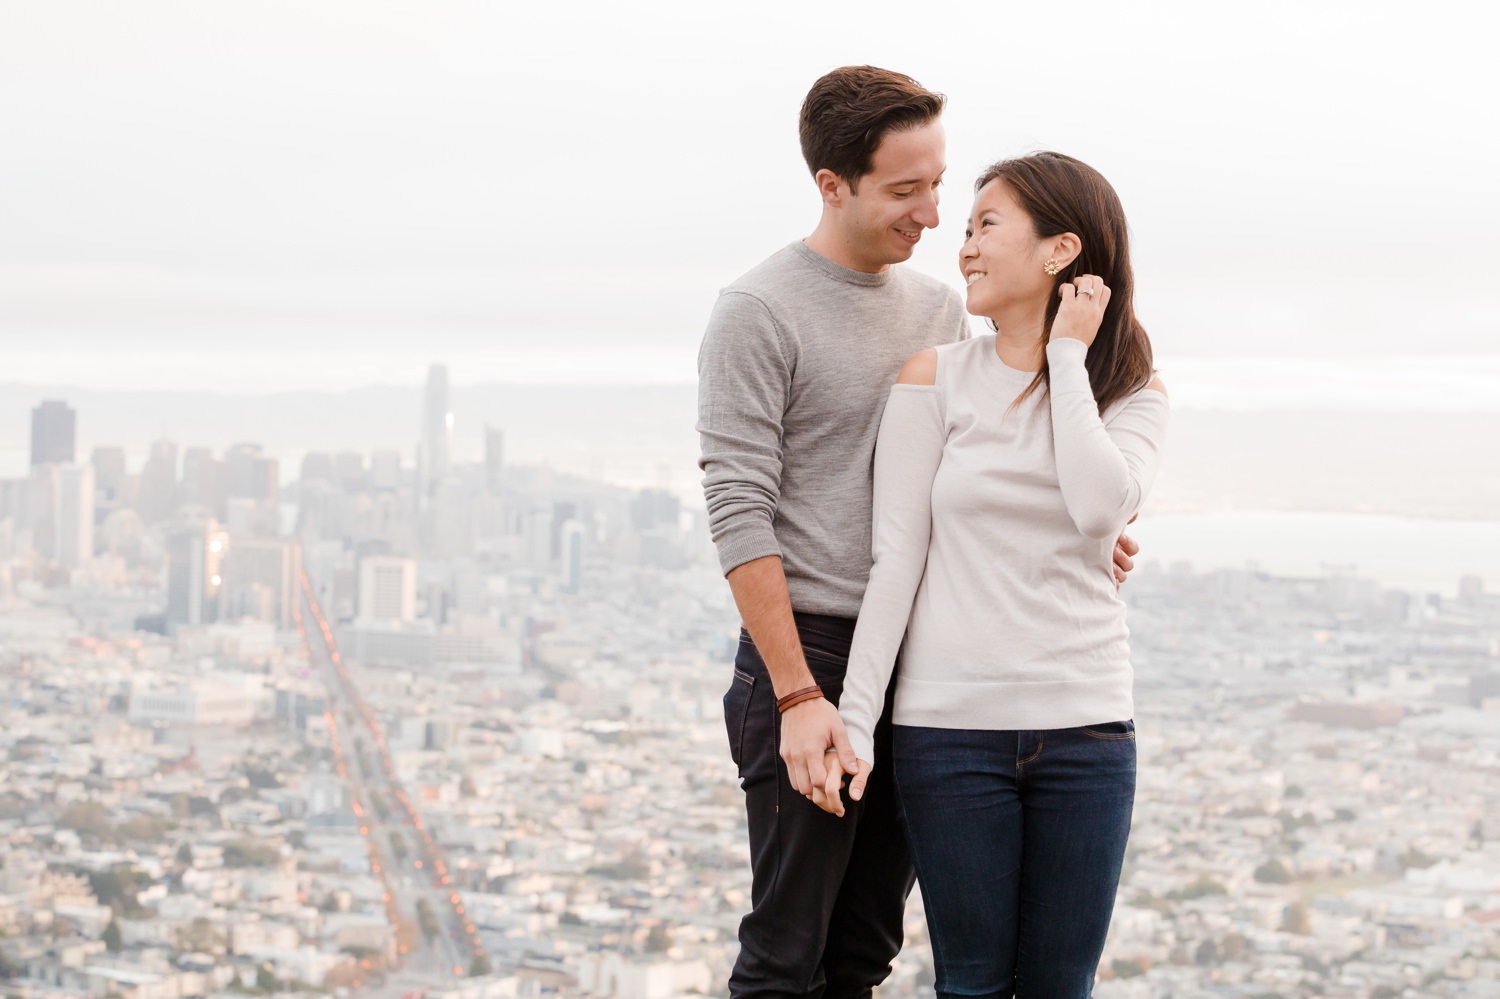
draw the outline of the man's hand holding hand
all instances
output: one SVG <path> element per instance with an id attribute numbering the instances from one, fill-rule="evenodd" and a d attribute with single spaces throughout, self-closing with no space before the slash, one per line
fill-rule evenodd
<path id="1" fill-rule="evenodd" d="M 857 763 L 843 723 L 835 706 L 825 698 L 818 697 L 792 706 L 781 715 L 781 756 L 786 764 L 791 786 L 824 810 L 840 816 L 844 814 L 842 800 L 838 792 L 844 772 L 856 773 Z"/>

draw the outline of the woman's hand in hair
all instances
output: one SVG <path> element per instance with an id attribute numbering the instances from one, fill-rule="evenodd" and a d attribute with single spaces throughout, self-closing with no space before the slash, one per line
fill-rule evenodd
<path id="1" fill-rule="evenodd" d="M 1079 340 L 1087 346 L 1092 344 L 1101 325 L 1105 309 L 1110 297 L 1110 290 L 1097 275 L 1082 275 L 1073 281 L 1061 284 L 1058 289 L 1061 303 L 1051 329 L 1049 341 L 1067 338 Z"/>

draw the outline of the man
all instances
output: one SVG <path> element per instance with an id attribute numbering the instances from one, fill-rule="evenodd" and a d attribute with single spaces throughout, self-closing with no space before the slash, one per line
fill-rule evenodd
<path id="1" fill-rule="evenodd" d="M 838 69 L 815 82 L 800 111 L 800 144 L 823 204 L 817 227 L 724 289 L 714 307 L 699 355 L 699 419 L 705 492 L 714 540 L 745 627 L 724 709 L 731 748 L 745 791 L 752 860 L 752 910 L 740 924 L 741 950 L 729 984 L 732 996 L 866 997 L 887 975 L 901 944 L 904 907 L 914 876 L 886 768 L 877 769 L 859 802 L 824 796 L 829 768 L 858 769 L 836 707 L 854 624 L 871 565 L 871 467 L 876 431 L 887 394 L 904 362 L 920 350 L 969 336 L 964 301 L 955 288 L 895 265 L 908 259 L 925 231 L 938 225 L 938 192 L 946 166 L 941 114 L 945 99 L 901 74 L 863 65 Z M 875 733 L 877 756 L 889 754 L 889 711 Z"/>

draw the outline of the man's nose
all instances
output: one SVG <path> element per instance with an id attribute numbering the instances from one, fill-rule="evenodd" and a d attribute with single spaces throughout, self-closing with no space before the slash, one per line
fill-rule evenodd
<path id="1" fill-rule="evenodd" d="M 913 220 L 928 228 L 936 228 L 939 222 L 937 193 L 933 192 L 924 197 L 921 204 L 912 211 L 911 216 Z"/>

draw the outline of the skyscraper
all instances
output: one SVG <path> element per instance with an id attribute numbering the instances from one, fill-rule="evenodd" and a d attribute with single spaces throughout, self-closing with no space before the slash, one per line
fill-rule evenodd
<path id="1" fill-rule="evenodd" d="M 416 563 L 414 559 L 385 556 L 368 556 L 360 560 L 359 571 L 357 618 L 366 621 L 411 621 L 415 619 Z"/>
<path id="2" fill-rule="evenodd" d="M 186 522 L 176 526 L 168 538 L 168 594 L 166 616 L 169 626 L 194 625 L 214 621 L 217 617 L 219 592 L 223 584 L 222 565 L 228 551 L 228 532 L 212 520 Z"/>
<path id="3" fill-rule="evenodd" d="M 560 529 L 562 553 L 562 587 L 564 592 L 577 595 L 580 591 L 582 584 L 585 532 L 582 524 L 575 520 L 569 520 L 562 525 Z"/>
<path id="4" fill-rule="evenodd" d="M 503 453 L 504 435 L 502 430 L 485 426 L 485 486 L 491 493 L 499 493 L 502 487 Z"/>
<path id="5" fill-rule="evenodd" d="M 62 401 L 44 401 L 32 410 L 31 441 L 31 467 L 52 463 L 69 464 L 75 461 L 76 411 Z"/>
<path id="6" fill-rule="evenodd" d="M 432 365 L 429 370 L 424 396 L 422 418 L 422 432 L 419 457 L 419 488 L 422 496 L 430 495 L 433 485 L 448 475 L 450 469 L 453 422 L 453 415 L 450 408 L 448 374 L 444 365 Z"/>
<path id="7" fill-rule="evenodd" d="M 127 462 L 124 448 L 117 446 L 95 446 L 91 456 L 91 463 L 94 469 L 96 489 L 101 498 L 112 503 L 121 499 L 124 493 L 127 480 Z"/>
<path id="8" fill-rule="evenodd" d="M 232 549 L 224 563 L 224 582 L 227 606 L 230 614 L 263 617 L 276 621 L 281 627 L 291 627 L 294 619 L 294 609 L 301 564 L 300 547 L 295 541 L 276 538 L 236 538 Z M 263 594 L 270 613 L 263 614 L 260 607 Z"/>
<path id="9" fill-rule="evenodd" d="M 299 477 L 299 482 L 304 485 L 314 481 L 333 482 L 335 479 L 333 458 L 328 452 L 307 452 L 303 457 Z"/>
<path id="10" fill-rule="evenodd" d="M 94 537 L 95 475 L 92 465 L 64 465 L 59 470 L 55 512 L 52 519 L 54 532 L 53 552 L 56 561 L 60 566 L 73 567 L 82 566 L 92 558 Z"/>
<path id="11" fill-rule="evenodd" d="M 177 476 L 178 452 L 176 444 L 168 440 L 160 440 L 151 445 L 150 454 L 141 472 L 138 508 L 143 520 L 149 524 L 167 519 L 177 507 Z"/>

